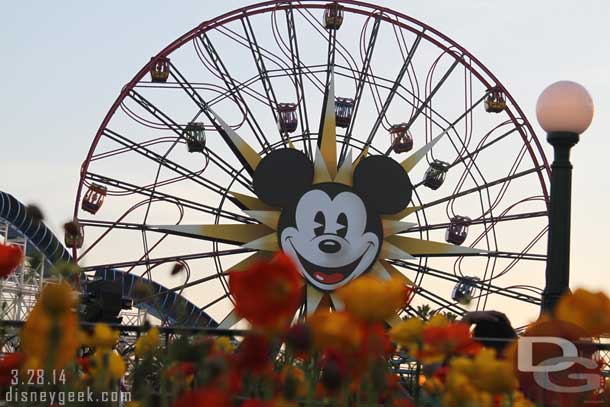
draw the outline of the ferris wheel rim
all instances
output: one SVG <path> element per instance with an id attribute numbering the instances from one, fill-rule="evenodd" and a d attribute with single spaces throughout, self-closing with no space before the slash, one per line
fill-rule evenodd
<path id="1" fill-rule="evenodd" d="M 346 6 L 345 11 L 373 17 L 379 12 L 401 18 L 412 24 L 418 25 L 422 31 L 415 31 L 406 23 L 401 23 L 397 20 L 385 19 L 388 23 L 400 26 L 412 32 L 416 32 L 428 41 L 444 51 L 455 47 L 463 56 L 459 58 L 452 54 L 456 61 L 463 61 L 466 56 L 470 61 L 471 67 L 464 63 L 464 67 L 474 74 L 480 82 L 489 87 L 494 86 L 502 90 L 505 94 L 516 114 L 511 110 L 507 111 L 511 121 L 516 122 L 521 119 L 524 123 L 518 130 L 530 157 L 534 162 L 536 171 L 538 175 L 544 199 L 548 203 L 547 185 L 544 178 L 544 172 L 548 177 L 550 169 L 540 143 L 527 118 L 512 96 L 490 70 L 464 48 L 448 37 L 431 27 L 413 18 L 390 9 L 355 0 L 336 1 L 341 5 L 365 7 L 368 11 L 351 8 Z M 198 36 L 208 31 L 233 21 L 254 15 L 292 8 L 301 8 L 322 9 L 329 3 L 316 0 L 292 1 L 273 0 L 250 5 L 245 7 L 230 11 L 220 16 L 202 23 L 174 41 L 157 54 L 153 59 L 168 56 Z M 117 98 L 103 120 L 95 136 L 81 170 L 74 211 L 74 220 L 78 219 L 79 205 L 87 179 L 86 175 L 98 142 L 102 137 L 110 121 L 129 94 L 147 74 L 152 62 L 148 62 L 140 70 L 122 89 Z M 427 34 L 432 33 L 450 44 L 449 48 Z M 531 137 L 527 138 L 521 127 L 527 128 Z M 77 249 L 73 248 L 73 258 L 77 258 Z M 488 78 L 483 77 L 477 69 L 481 70 Z"/>

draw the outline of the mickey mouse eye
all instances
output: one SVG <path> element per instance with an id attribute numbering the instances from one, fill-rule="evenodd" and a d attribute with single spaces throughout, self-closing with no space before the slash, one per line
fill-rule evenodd
<path id="1" fill-rule="evenodd" d="M 315 236 L 319 236 L 323 234 L 325 229 L 326 224 L 326 220 L 324 215 L 323 212 L 319 211 L 315 214 L 314 220 L 315 224 L 314 231 Z"/>
<path id="2" fill-rule="evenodd" d="M 345 213 L 340 213 L 337 219 L 337 224 L 340 226 L 337 231 L 337 235 L 343 238 L 346 236 L 348 227 L 348 221 L 347 217 Z"/>

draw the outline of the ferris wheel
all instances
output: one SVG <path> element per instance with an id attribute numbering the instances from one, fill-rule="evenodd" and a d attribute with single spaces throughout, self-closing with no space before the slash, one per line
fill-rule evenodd
<path id="1" fill-rule="evenodd" d="M 123 279 L 134 276 L 157 284 L 156 300 L 149 303 L 165 323 L 186 321 L 175 316 L 181 301 L 190 303 L 187 314 L 207 315 L 204 323 L 229 327 L 238 322 L 227 287 L 227 274 L 282 248 L 294 257 L 307 281 L 301 313 L 313 312 L 322 302 L 341 308 L 332 291 L 360 274 L 399 275 L 415 289 L 405 313 L 416 314 L 418 305 L 429 304 L 435 310 L 460 314 L 473 309 L 497 308 L 520 313 L 536 312 L 539 306 L 545 266 L 549 167 L 533 128 L 506 88 L 469 52 L 438 31 L 402 13 L 358 1 L 264 1 L 203 22 L 152 57 L 122 90 L 100 125 L 83 165 L 73 215 L 80 228 L 65 239 L 84 271 L 102 278 Z"/>

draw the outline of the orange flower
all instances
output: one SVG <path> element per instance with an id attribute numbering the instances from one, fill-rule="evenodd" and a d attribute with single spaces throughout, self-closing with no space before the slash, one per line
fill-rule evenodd
<path id="1" fill-rule="evenodd" d="M 559 320 L 574 324 L 584 329 L 590 336 L 597 336 L 610 333 L 610 300 L 603 292 L 592 292 L 582 289 L 577 289 L 574 293 L 563 296 L 556 307 L 555 316 Z"/>
<path id="2" fill-rule="evenodd" d="M 459 323 L 455 323 L 444 326 L 426 326 L 422 334 L 424 347 L 419 357 L 425 360 L 435 359 L 439 361 L 448 356 L 457 354 L 474 355 L 481 349 L 481 345 L 472 338 L 468 324 Z"/>
<path id="3" fill-rule="evenodd" d="M 337 297 L 345 304 L 345 309 L 364 321 L 371 322 L 383 322 L 396 315 L 397 311 L 405 306 L 409 295 L 410 289 L 405 285 L 404 280 L 397 277 L 392 278 L 388 280 L 382 280 L 370 275 L 364 275 L 352 281 L 346 285 L 336 290 Z"/>
<path id="4" fill-rule="evenodd" d="M 23 261 L 24 257 L 23 252 L 19 246 L 13 245 L 8 245 L 0 244 L 0 277 L 4 278 L 14 272 L 17 268 Z"/>
<path id="5" fill-rule="evenodd" d="M 273 329 L 283 328 L 288 325 L 302 301 L 302 292 L 303 280 L 295 265 L 289 257 L 280 252 L 267 262 L 259 262 L 242 271 L 230 271 L 229 284 L 230 291 L 235 301 L 235 308 L 239 315 L 245 318 L 254 325 L 262 328 Z"/>
<path id="6" fill-rule="evenodd" d="M 315 313 L 308 319 L 308 323 L 312 330 L 314 348 L 320 351 L 330 348 L 342 352 L 352 352 L 358 349 L 362 342 L 363 334 L 361 325 L 350 313 L 344 312 L 332 312 L 327 310 L 323 310 Z"/>

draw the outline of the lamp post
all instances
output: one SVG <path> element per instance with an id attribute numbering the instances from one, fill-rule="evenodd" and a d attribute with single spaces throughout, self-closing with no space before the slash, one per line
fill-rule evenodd
<path id="1" fill-rule="evenodd" d="M 579 140 L 580 136 L 589 126 L 593 117 L 593 102 L 587 90 L 579 84 L 568 81 L 559 81 L 546 88 L 539 97 L 536 108 L 537 117 L 541 126 L 547 133 L 547 141 L 554 147 L 554 160 L 552 164 L 550 200 L 549 211 L 549 225 L 546 272 L 546 286 L 543 293 L 542 302 L 542 312 L 552 313 L 556 304 L 561 296 L 569 290 L 571 189 L 572 179 L 572 166 L 570 162 L 570 150 Z"/>

